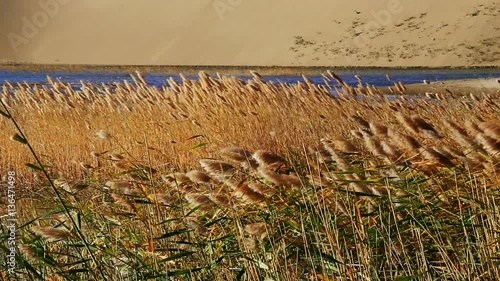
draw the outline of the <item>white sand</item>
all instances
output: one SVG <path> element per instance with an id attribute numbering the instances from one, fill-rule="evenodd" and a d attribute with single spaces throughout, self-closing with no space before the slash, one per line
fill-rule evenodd
<path id="1" fill-rule="evenodd" d="M 211 65 L 345 66 L 500 66 L 500 5 L 497 0 L 422 0 L 418 1 L 396 0 L 271 0 L 145 0 L 34 0 L 30 1 L 0 0 L 0 7 L 0 61 L 54 64 L 72 64 Z M 39 3 L 54 3 L 44 10 Z"/>

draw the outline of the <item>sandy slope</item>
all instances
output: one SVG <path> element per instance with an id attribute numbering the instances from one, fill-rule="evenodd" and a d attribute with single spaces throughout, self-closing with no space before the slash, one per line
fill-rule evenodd
<path id="1" fill-rule="evenodd" d="M 0 0 L 0 60 L 37 63 L 94 64 L 156 64 L 179 65 L 241 65 L 402 66 L 457 66 L 500 65 L 500 3 L 496 0 L 419 0 L 308 0 L 143 0 L 34 0 L 30 1 Z"/>

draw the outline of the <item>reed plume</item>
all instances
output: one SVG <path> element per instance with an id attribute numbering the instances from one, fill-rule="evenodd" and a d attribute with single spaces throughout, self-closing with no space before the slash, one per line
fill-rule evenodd
<path id="1" fill-rule="evenodd" d="M 478 127 L 483 131 L 485 135 L 491 138 L 495 138 L 496 140 L 500 140 L 500 122 L 497 120 L 491 120 L 487 122 L 480 123 Z"/>
<path id="2" fill-rule="evenodd" d="M 42 237 L 48 242 L 55 242 L 63 240 L 68 240 L 71 236 L 71 232 L 65 229 L 47 226 L 43 227 L 44 226 L 35 226 L 31 228 L 34 233 Z"/>
<path id="3" fill-rule="evenodd" d="M 383 124 L 375 122 L 370 122 L 369 125 L 370 130 L 372 131 L 374 135 L 376 135 L 379 139 L 383 139 L 389 136 L 389 128 Z"/>
<path id="4" fill-rule="evenodd" d="M 347 153 L 358 153 L 360 150 L 349 141 L 339 135 L 332 135 L 327 138 L 321 140 L 322 143 L 327 143 L 333 145 L 334 148 L 342 152 Z"/>
<path id="5" fill-rule="evenodd" d="M 236 172 L 236 169 L 230 164 L 226 162 L 221 161 L 214 159 L 200 159 L 199 162 L 203 169 L 209 173 L 214 175 L 221 176 L 229 176 Z"/>
<path id="6" fill-rule="evenodd" d="M 244 230 L 246 232 L 254 236 L 258 236 L 260 239 L 264 239 L 265 238 L 269 235 L 268 231 L 269 227 L 266 223 L 262 222 L 257 222 L 259 223 L 254 223 L 245 225 Z"/>
<path id="7" fill-rule="evenodd" d="M 197 170 L 194 170 L 187 172 L 185 175 L 188 179 L 189 180 L 196 183 L 208 183 L 212 180 L 210 176 L 207 174 L 203 172 Z"/>
<path id="8" fill-rule="evenodd" d="M 224 156 L 225 156 L 234 161 L 239 162 L 246 168 L 254 170 L 258 168 L 258 164 L 257 161 L 252 157 L 253 153 L 243 148 L 239 147 L 229 147 L 221 150 L 220 153 Z"/>
<path id="9" fill-rule="evenodd" d="M 199 208 L 200 211 L 206 212 L 216 208 L 216 205 L 208 196 L 200 194 L 194 193 L 186 193 L 184 197 L 190 204 L 192 208 Z"/>
<path id="10" fill-rule="evenodd" d="M 265 196 L 251 188 L 247 183 L 243 182 L 237 186 L 233 193 L 235 197 L 242 200 L 247 203 L 258 203 L 264 200 L 265 200 Z"/>
<path id="11" fill-rule="evenodd" d="M 261 169 L 267 169 L 275 171 L 280 169 L 285 171 L 288 167 L 287 161 L 280 156 L 268 151 L 258 150 L 253 154 L 253 158 L 256 160 L 259 165 L 260 170 Z"/>
<path id="12" fill-rule="evenodd" d="M 431 138 L 439 140 L 442 139 L 442 138 L 432 125 L 424 120 L 424 119 L 417 115 L 412 115 L 411 118 L 416 127 L 425 134 Z"/>
<path id="13" fill-rule="evenodd" d="M 400 112 L 397 112 L 396 115 L 395 114 L 397 120 L 403 125 L 406 130 L 416 135 L 420 134 L 419 133 L 419 128 L 415 122 L 414 119 L 405 115 Z"/>

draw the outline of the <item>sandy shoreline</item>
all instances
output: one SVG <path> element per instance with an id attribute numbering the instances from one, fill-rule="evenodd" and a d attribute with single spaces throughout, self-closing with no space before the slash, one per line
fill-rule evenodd
<path id="1" fill-rule="evenodd" d="M 249 67 L 215 66 L 211 67 L 201 66 L 102 66 L 76 65 L 30 65 L 26 64 L 12 65 L 0 65 L 0 71 L 14 71 L 45 72 L 49 71 L 56 72 L 92 72 L 97 73 L 101 72 L 106 73 L 133 73 L 137 71 L 144 73 L 164 73 L 175 74 L 182 73 L 188 75 L 197 75 L 200 71 L 204 71 L 212 75 L 219 73 L 222 75 L 249 75 L 251 71 L 256 71 L 262 75 L 267 76 L 273 75 L 280 76 L 295 76 L 299 75 L 314 76 L 325 74 L 328 69 L 338 73 L 347 72 L 351 72 L 357 75 L 356 71 L 362 72 L 364 71 L 393 72 L 408 70 L 431 70 L 441 69 L 448 72 L 450 68 L 362 68 L 358 67 L 354 68 L 344 67 L 333 68 L 329 67 L 263 67 L 259 66 Z M 406 94 L 411 95 L 422 95 L 428 92 L 433 93 L 438 93 L 447 95 L 451 92 L 456 95 L 483 94 L 491 94 L 495 95 L 500 94 L 500 74 L 497 78 L 488 78 L 434 81 L 425 83 L 404 84 L 407 89 Z M 386 87 L 380 87 L 381 91 L 387 94 L 392 94 L 391 90 Z M 476 70 L 479 68 L 451 68 L 457 70 Z M 481 69 L 490 69 L 482 67 Z M 353 83 L 351 86 L 356 87 Z"/>
<path id="2" fill-rule="evenodd" d="M 413 68 L 409 67 L 394 68 L 376 67 L 332 67 L 310 66 L 230 66 L 216 65 L 212 66 L 194 65 L 193 66 L 185 65 L 174 66 L 170 65 L 80 65 L 76 64 L 70 65 L 44 64 L 0 64 L 0 70 L 5 71 L 26 71 L 35 72 L 50 71 L 73 72 L 127 72 L 131 73 L 137 71 L 144 73 L 172 73 L 197 74 L 202 71 L 214 74 L 219 72 L 231 75 L 248 75 L 250 71 L 256 71 L 263 75 L 313 75 L 324 73 L 328 70 L 347 70 L 347 71 L 359 69 L 377 70 L 412 69 L 423 69 L 418 67 Z M 496 67 L 477 67 L 472 69 L 496 69 Z M 458 70 L 463 68 L 454 68 Z M 427 68 L 430 69 L 438 69 L 436 68 Z"/>
<path id="3" fill-rule="evenodd" d="M 382 72 L 386 71 L 392 73 L 400 71 L 424 70 L 432 71 L 439 70 L 445 71 L 454 70 L 468 70 L 489 69 L 500 72 L 500 68 L 496 67 L 454 67 L 450 68 L 440 67 L 402 67 L 398 68 L 376 67 L 333 67 L 299 66 L 289 67 L 267 66 L 166 66 L 144 65 L 70 65 L 44 64 L 17 64 L 13 63 L 5 64 L 0 64 L 0 71 L 5 71 L 50 72 L 63 72 L 72 73 L 76 72 L 113 73 L 133 73 L 137 71 L 144 73 L 162 73 L 175 74 L 182 73 L 188 75 L 197 75 L 200 71 L 204 71 L 212 75 L 219 73 L 222 75 L 249 75 L 251 71 L 256 71 L 262 75 L 291 76 L 304 75 L 308 76 L 325 74 L 329 70 L 336 72 L 351 72 L 354 74 L 360 74 L 356 72 L 371 71 Z M 498 94 L 500 90 L 500 75 L 496 78 L 489 78 L 435 81 L 424 83 L 406 84 L 408 94 L 425 94 L 426 92 L 447 93 L 452 88 L 456 94 L 483 93 Z M 389 88 L 381 88 L 383 92 L 390 94 Z"/>
<path id="4" fill-rule="evenodd" d="M 382 67 L 366 66 L 368 67 L 352 66 L 279 66 L 226 66 L 220 65 L 208 66 L 196 65 L 192 66 L 186 65 L 180 65 L 176 66 L 168 65 L 93 65 L 71 64 L 59 65 L 61 64 L 33 64 L 11 63 L 0 63 L 0 71 L 24 71 L 35 72 L 54 71 L 61 72 L 112 72 L 126 72 L 131 73 L 138 71 L 145 73 L 171 73 L 198 74 L 201 70 L 215 75 L 217 72 L 232 75 L 247 75 L 251 71 L 256 71 L 263 75 L 280 75 L 284 76 L 291 75 L 318 75 L 325 73 L 329 70 L 336 71 L 346 71 L 355 73 L 357 71 L 375 71 L 380 72 L 387 71 L 389 72 L 411 70 L 419 70 L 428 71 L 441 70 L 445 71 L 452 70 L 475 70 L 482 69 L 498 71 L 500 74 L 500 67 L 496 66 L 455 67 Z"/>
<path id="5" fill-rule="evenodd" d="M 498 89 L 500 89 L 500 75 L 498 78 L 484 79 L 472 79 L 456 80 L 442 81 L 431 83 L 431 85 L 435 86 L 439 85 L 439 86 L 462 87 L 467 88 L 465 87 L 475 88 Z"/>
<path id="6" fill-rule="evenodd" d="M 422 83 L 405 85 L 407 89 L 407 94 L 421 95 L 427 93 L 437 93 L 445 95 L 449 95 L 450 94 L 462 96 L 472 94 L 476 95 L 487 94 L 495 96 L 500 96 L 500 85 L 499 81 L 500 77 L 496 78 L 480 79 L 449 80 L 433 82 L 429 84 Z M 384 93 L 390 93 L 389 89 L 384 89 Z"/>

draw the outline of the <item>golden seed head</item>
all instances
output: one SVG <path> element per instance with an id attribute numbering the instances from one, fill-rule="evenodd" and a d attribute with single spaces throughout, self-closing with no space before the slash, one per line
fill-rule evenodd
<path id="1" fill-rule="evenodd" d="M 173 187 L 175 187 L 182 184 L 190 182 L 190 178 L 183 173 L 172 173 L 170 174 L 161 176 L 162 180 L 170 186 Z"/>
<path id="2" fill-rule="evenodd" d="M 97 137 L 102 140 L 106 140 L 110 138 L 110 134 L 107 131 L 103 130 L 99 130 L 96 134 Z"/>
<path id="3" fill-rule="evenodd" d="M 127 188 L 131 187 L 131 183 L 127 181 L 107 181 L 105 185 L 109 187 L 113 190 L 120 190 L 120 191 Z"/>
<path id="4" fill-rule="evenodd" d="M 94 169 L 93 166 L 92 166 L 89 164 L 85 162 L 81 162 L 79 163 L 82 168 L 86 170 L 90 170 Z"/>
<path id="5" fill-rule="evenodd" d="M 122 206 L 127 208 L 131 210 L 135 210 L 135 208 L 131 201 L 127 198 L 121 194 L 113 192 L 111 195 L 114 201 L 114 203 Z"/>
<path id="6" fill-rule="evenodd" d="M 103 154 L 93 151 L 89 153 L 91 154 L 90 155 L 95 158 L 98 158 Z"/>
<path id="7" fill-rule="evenodd" d="M 10 137 L 11 142 L 12 141 L 14 141 L 19 142 L 25 144 L 27 143 L 27 140 L 18 134 L 16 133 L 14 134 Z"/>
<path id="8" fill-rule="evenodd" d="M 193 182 L 198 183 L 209 183 L 211 180 L 210 176 L 207 174 L 203 172 L 197 170 L 194 170 L 190 171 L 185 174 L 188 179 Z"/>
<path id="9" fill-rule="evenodd" d="M 32 259 L 36 259 L 37 257 L 31 246 L 23 244 L 20 244 L 18 247 L 21 252 L 27 257 Z"/>
<path id="10" fill-rule="evenodd" d="M 233 206 L 232 200 L 231 199 L 228 195 L 222 194 L 213 194 L 209 195 L 209 197 L 213 202 L 220 206 L 224 208 L 232 208 Z"/>
<path id="11" fill-rule="evenodd" d="M 268 236 L 269 233 L 268 232 L 269 227 L 266 223 L 262 222 L 257 222 L 259 223 L 254 223 L 246 225 L 245 224 L 244 231 L 250 234 L 251 235 L 260 237 L 260 239 L 263 239 Z"/>
<path id="12" fill-rule="evenodd" d="M 192 193 L 188 193 L 185 195 L 185 199 L 190 203 L 192 207 L 198 207 L 203 211 L 208 211 L 212 209 L 212 208 L 216 206 L 214 203 L 208 196 L 200 194 Z"/>
<path id="13" fill-rule="evenodd" d="M 110 159 L 114 161 L 119 161 L 124 160 L 124 156 L 121 154 L 117 153 L 113 153 L 110 155 Z"/>
<path id="14" fill-rule="evenodd" d="M 175 202 L 176 201 L 174 197 L 170 195 L 162 193 L 156 193 L 158 194 L 154 194 L 153 197 L 154 201 L 161 204 L 169 205 L 173 205 Z"/>
<path id="15" fill-rule="evenodd" d="M 199 162 L 203 169 L 209 173 L 212 174 L 225 176 L 232 175 L 236 170 L 232 165 L 226 162 L 221 161 L 213 159 L 200 159 Z"/>
<path id="16" fill-rule="evenodd" d="M 69 231 L 64 229 L 51 227 L 47 226 L 48 227 L 34 226 L 36 227 L 32 227 L 32 231 L 34 232 L 45 239 L 49 242 L 54 242 L 62 240 L 65 240 L 71 237 L 71 233 Z"/>

